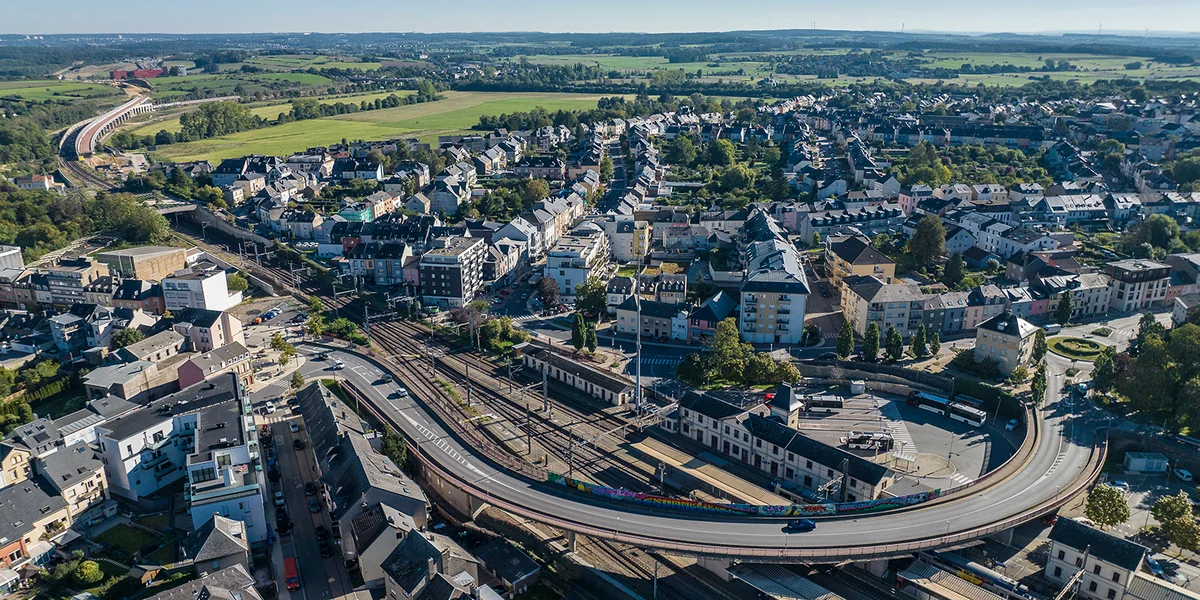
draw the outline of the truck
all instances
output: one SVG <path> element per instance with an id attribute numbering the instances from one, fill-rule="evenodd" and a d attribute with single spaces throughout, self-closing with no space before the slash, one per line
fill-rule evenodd
<path id="1" fill-rule="evenodd" d="M 285 559 L 285 578 L 286 586 L 289 591 L 295 591 L 299 589 L 301 583 L 296 558 L 289 557 Z"/>

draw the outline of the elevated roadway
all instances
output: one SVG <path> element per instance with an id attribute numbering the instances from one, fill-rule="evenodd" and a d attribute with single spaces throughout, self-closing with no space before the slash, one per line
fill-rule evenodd
<path id="1" fill-rule="evenodd" d="M 1103 447 L 1092 425 L 1077 421 L 1059 392 L 1064 381 L 1061 364 L 1051 363 L 1051 391 L 1046 409 L 1038 412 L 1040 433 L 1031 456 L 1016 473 L 938 501 L 894 512 L 818 519 L 816 531 L 790 535 L 783 533 L 784 520 L 710 515 L 648 509 L 641 505 L 616 503 L 524 477 L 492 462 L 448 431 L 423 403 L 428 398 L 390 398 L 396 384 L 374 384 L 384 372 L 383 363 L 351 351 L 335 349 L 332 354 L 347 366 L 340 373 L 365 395 L 364 405 L 413 441 L 414 453 L 434 476 L 475 499 L 529 519 L 588 536 L 691 555 L 786 562 L 824 562 L 887 557 L 958 544 L 1006 530 L 1056 509 L 1096 479 L 1103 462 Z M 304 368 L 307 376 L 319 376 L 329 362 L 308 361 Z M 416 375 L 388 367 L 399 382 L 411 381 Z M 328 348 L 305 343 L 300 350 L 312 356 Z"/>
<path id="2" fill-rule="evenodd" d="M 149 97 L 144 95 L 139 95 L 112 109 L 82 126 L 76 135 L 74 145 L 75 154 L 79 157 L 88 156 L 93 153 L 100 139 L 119 125 L 130 118 L 154 110 L 154 106 Z"/>

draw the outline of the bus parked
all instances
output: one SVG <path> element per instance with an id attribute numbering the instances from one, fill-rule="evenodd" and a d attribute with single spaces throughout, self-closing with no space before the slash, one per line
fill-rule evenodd
<path id="1" fill-rule="evenodd" d="M 912 391 L 907 398 L 907 404 L 932 412 L 944 415 L 950 403 L 950 399 L 925 392 L 917 391 Z"/>
<path id="2" fill-rule="evenodd" d="M 862 432 L 850 431 L 845 437 L 841 438 L 841 442 L 852 449 L 872 450 L 882 452 L 890 451 L 894 445 L 894 440 L 892 435 L 886 432 Z"/>
<path id="3" fill-rule="evenodd" d="M 981 409 L 955 401 L 950 403 L 946 416 L 948 416 L 952 419 L 977 427 L 983 425 L 986 420 L 987 413 Z"/>
<path id="4" fill-rule="evenodd" d="M 969 397 L 962 397 L 968 401 L 962 402 L 957 400 L 953 401 L 946 398 L 925 392 L 915 391 L 910 393 L 907 399 L 907 404 L 932 412 L 943 415 L 960 422 L 966 423 L 975 427 L 982 426 L 986 420 L 987 414 L 980 406 L 971 401 Z"/>

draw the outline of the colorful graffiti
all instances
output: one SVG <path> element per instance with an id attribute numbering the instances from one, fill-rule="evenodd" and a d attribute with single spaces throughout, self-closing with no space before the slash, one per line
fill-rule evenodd
<path id="1" fill-rule="evenodd" d="M 910 506 L 938 498 L 941 494 L 941 489 L 903 496 L 855 502 L 776 505 L 765 506 L 739 503 L 721 504 L 632 492 L 625 490 L 600 486 L 552 472 L 547 472 L 547 482 L 572 488 L 582 492 L 620 501 L 639 503 L 664 508 L 713 513 L 750 515 L 767 517 L 822 516 L 874 512 Z"/>

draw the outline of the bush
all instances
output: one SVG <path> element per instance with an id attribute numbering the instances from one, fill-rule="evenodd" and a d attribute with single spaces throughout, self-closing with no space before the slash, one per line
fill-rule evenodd
<path id="1" fill-rule="evenodd" d="M 88 586 L 100 582 L 104 576 L 103 572 L 95 561 L 88 560 L 79 564 L 74 573 L 74 579 L 81 585 Z"/>
<path id="2" fill-rule="evenodd" d="M 987 358 L 979 362 L 975 361 L 973 349 L 967 349 L 957 353 L 955 357 L 950 362 L 949 366 L 955 369 L 987 379 L 993 379 L 999 377 L 1001 374 L 999 363 L 993 359 Z"/>
<path id="3" fill-rule="evenodd" d="M 1091 333 L 1098 336 L 1107 337 L 1111 335 L 1113 331 L 1111 328 L 1105 327 L 1101 327 L 1092 331 Z"/>

